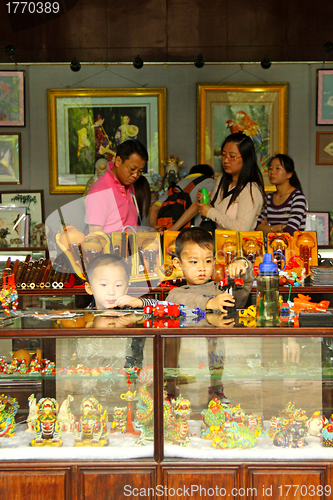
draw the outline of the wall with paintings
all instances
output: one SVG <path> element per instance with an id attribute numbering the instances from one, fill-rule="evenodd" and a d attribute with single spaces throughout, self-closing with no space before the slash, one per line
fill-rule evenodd
<path id="1" fill-rule="evenodd" d="M 197 135 L 196 83 L 256 83 L 264 85 L 268 82 L 289 82 L 288 129 L 288 153 L 294 158 L 297 170 L 311 211 L 330 211 L 333 207 L 332 197 L 333 187 L 332 165 L 316 165 L 316 131 L 333 131 L 333 126 L 316 126 L 316 102 L 317 70 L 324 65 L 300 63 L 273 64 L 269 70 L 263 70 L 259 63 L 241 65 L 225 64 L 207 64 L 200 70 L 192 64 L 155 64 L 146 64 L 139 71 L 131 65 L 82 65 L 81 71 L 75 73 L 70 70 L 69 64 L 19 66 L 14 69 L 24 69 L 26 86 L 25 97 L 26 127 L 2 127 L 1 133 L 21 132 L 22 164 L 22 184 L 16 189 L 25 190 L 43 189 L 44 193 L 46 217 L 58 207 L 82 196 L 77 194 L 49 194 L 49 150 L 47 89 L 104 88 L 116 88 L 165 87 L 167 91 L 167 152 L 184 160 L 183 169 L 187 170 L 196 163 Z M 16 187 L 12 185 L 0 184 L 0 191 L 12 191 Z M 13 69 L 12 65 L 0 65 L 0 71 Z"/>

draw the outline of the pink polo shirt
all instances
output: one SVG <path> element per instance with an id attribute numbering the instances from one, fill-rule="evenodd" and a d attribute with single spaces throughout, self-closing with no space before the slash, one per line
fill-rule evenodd
<path id="1" fill-rule="evenodd" d="M 91 187 L 86 198 L 86 222 L 90 225 L 97 225 L 102 226 L 102 232 L 109 233 L 116 231 L 122 231 L 125 226 L 130 225 L 136 227 L 138 220 L 138 214 L 131 194 L 135 192 L 133 186 L 125 186 L 119 182 L 112 172 L 114 162 L 109 162 L 106 173 L 99 178 Z"/>

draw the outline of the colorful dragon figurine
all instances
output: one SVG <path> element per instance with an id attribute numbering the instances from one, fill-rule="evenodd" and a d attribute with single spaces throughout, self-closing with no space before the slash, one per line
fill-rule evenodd
<path id="1" fill-rule="evenodd" d="M 107 429 L 108 415 L 106 408 L 103 412 L 103 408 L 96 398 L 84 398 L 81 403 L 81 407 L 80 407 L 82 414 L 78 423 L 74 446 L 108 446 L 107 434 L 108 435 Z"/>
<path id="2" fill-rule="evenodd" d="M 187 419 L 191 412 L 191 402 L 180 395 L 174 400 L 169 401 L 166 397 L 166 393 L 165 392 L 164 403 L 164 441 L 181 446 L 186 446 L 190 443 L 189 434 L 189 425 Z"/>
<path id="3" fill-rule="evenodd" d="M 153 406 L 153 398 L 149 393 L 147 387 L 152 384 L 153 378 L 151 372 L 153 367 L 147 367 L 142 369 L 138 378 L 138 379 L 142 384 L 139 389 L 137 406 L 136 407 L 136 412 L 134 424 L 134 429 L 140 433 L 140 435 L 136 442 L 137 445 L 146 445 L 153 442 L 154 437 Z"/>
<path id="4" fill-rule="evenodd" d="M 15 420 L 15 416 L 18 410 L 19 406 L 16 398 L 12 398 L 11 396 L 2 394 L 0 397 L 0 437 L 10 437 L 14 436 L 15 432 L 16 425 Z"/>

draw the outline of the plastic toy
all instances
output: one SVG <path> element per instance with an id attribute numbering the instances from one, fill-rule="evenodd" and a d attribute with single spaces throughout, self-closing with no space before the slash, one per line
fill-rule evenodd
<path id="1" fill-rule="evenodd" d="M 168 317 L 191 316 L 197 316 L 205 317 L 206 312 L 198 308 L 191 308 L 184 305 L 178 305 L 170 302 L 164 301 L 157 301 L 156 305 L 148 305 L 143 308 L 145 314 L 152 314 L 156 317 L 161 317 L 159 318 Z"/>
<path id="2" fill-rule="evenodd" d="M 16 425 L 15 420 L 15 416 L 18 410 L 19 406 L 16 398 L 12 398 L 11 396 L 2 394 L 0 397 L 0 437 L 10 437 L 14 436 L 15 432 Z"/>
<path id="3" fill-rule="evenodd" d="M 206 188 L 202 188 L 201 191 L 202 197 L 200 201 L 203 204 L 209 205 L 210 204 L 210 200 L 208 192 Z"/>
<path id="4" fill-rule="evenodd" d="M 82 416 L 81 416 L 77 426 L 77 430 L 75 440 L 75 446 L 92 446 L 96 447 L 109 445 L 108 444 L 107 434 L 108 435 L 107 429 L 108 415 L 106 408 L 103 412 L 103 408 L 96 398 L 84 398 L 81 403 L 81 407 Z"/>
<path id="5" fill-rule="evenodd" d="M 326 300 L 324 300 L 318 303 L 311 302 L 311 297 L 308 295 L 298 294 L 298 296 L 294 298 L 294 306 L 291 308 L 295 311 L 307 311 L 326 312 L 326 311 L 330 304 L 330 302 Z"/>
<path id="6" fill-rule="evenodd" d="M 244 282 L 242 278 L 238 277 L 233 279 L 228 276 L 225 267 L 224 269 L 224 276 L 220 282 L 219 285 L 219 289 L 222 291 L 226 291 L 231 294 L 233 290 L 239 290 L 243 288 L 244 286 Z"/>
<path id="7" fill-rule="evenodd" d="M 61 434 L 62 432 L 60 424 L 57 417 L 59 406 L 57 402 L 54 398 L 47 397 L 39 400 L 37 407 L 37 419 L 33 422 L 35 438 L 31 442 L 31 446 L 54 446 L 58 447 L 62 446 Z"/>

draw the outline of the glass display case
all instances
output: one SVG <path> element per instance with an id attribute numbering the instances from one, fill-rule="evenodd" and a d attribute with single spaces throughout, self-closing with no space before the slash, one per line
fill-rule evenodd
<path id="1" fill-rule="evenodd" d="M 1 328 L 0 351 L 1 366 L 0 437 L 0 488 L 9 494 L 3 498 L 27 498 L 27 486 L 33 480 L 46 489 L 51 474 L 57 485 L 47 498 L 92 499 L 97 497 L 108 500 L 112 489 L 116 498 L 141 496 L 152 498 L 163 488 L 218 488 L 218 495 L 235 495 L 235 489 L 256 488 L 257 494 L 247 493 L 246 498 L 266 498 L 272 487 L 277 498 L 286 497 L 285 484 L 304 486 L 293 498 L 304 498 L 305 488 L 314 487 L 318 498 L 329 498 L 327 487 L 332 483 L 332 463 L 333 427 L 332 422 L 333 328 L 309 327 L 291 328 L 284 325 L 274 328 L 251 328 L 209 316 L 196 321 L 161 320 L 134 313 L 114 318 L 85 312 L 69 320 L 46 313 L 44 317 L 19 317 Z"/>

